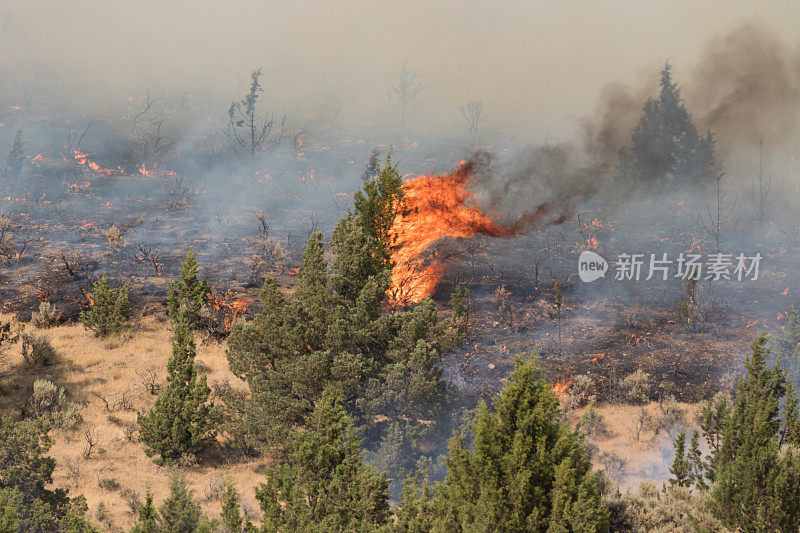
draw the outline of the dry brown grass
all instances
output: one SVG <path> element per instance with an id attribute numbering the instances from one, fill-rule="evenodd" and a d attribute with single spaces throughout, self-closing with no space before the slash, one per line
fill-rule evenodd
<path id="1" fill-rule="evenodd" d="M 220 478 L 234 484 L 244 501 L 257 508 L 253 495 L 253 488 L 262 481 L 263 459 L 246 462 L 230 460 L 217 465 L 186 468 L 159 467 L 145 453 L 142 443 L 128 441 L 122 429 L 107 418 L 112 415 L 122 422 L 136 422 L 136 411 L 149 409 L 155 398 L 142 387 L 139 372 L 154 368 L 163 384 L 166 374 L 166 363 L 171 351 L 171 325 L 162 318 L 148 317 L 139 324 L 130 336 L 106 341 L 95 337 L 80 325 L 66 325 L 40 331 L 48 336 L 61 358 L 57 365 L 33 371 L 20 369 L 21 357 L 16 355 L 9 360 L 13 372 L 7 394 L 0 398 L 0 410 L 17 416 L 34 379 L 44 376 L 65 387 L 73 400 L 84 404 L 81 414 L 83 421 L 73 430 L 52 430 L 51 435 L 56 441 L 49 453 L 57 462 L 53 485 L 69 488 L 72 494 L 85 493 L 93 520 L 98 505 L 102 502 L 113 517 L 115 527 L 130 528 L 134 517 L 122 494 L 123 489 L 132 489 L 143 499 L 147 486 L 152 491 L 157 505 L 167 496 L 170 479 L 174 472 L 182 473 L 208 517 L 220 516 L 220 502 L 206 498 L 208 483 Z M 198 342 L 197 360 L 209 367 L 209 385 L 227 379 L 236 386 L 246 386 L 228 371 L 224 344 L 203 344 Z M 86 429 L 92 429 L 102 451 L 92 454 L 88 460 L 83 457 Z M 121 490 L 111 491 L 99 487 L 98 482 L 102 478 L 115 478 L 121 486 Z M 130 402 L 130 409 L 115 408 L 124 394 Z M 110 413 L 101 397 L 105 398 L 114 410 Z M 17 355 L 20 351 L 15 347 L 8 351 Z M 37 330 L 29 324 L 25 330 Z"/>
<path id="2" fill-rule="evenodd" d="M 599 457 L 603 453 L 613 453 L 623 458 L 626 462 L 621 479 L 617 480 L 623 492 L 629 489 L 635 490 L 642 481 L 664 482 L 668 477 L 673 452 L 672 437 L 664 431 L 656 432 L 650 427 L 646 427 L 641 433 L 637 442 L 632 435 L 632 430 L 640 410 L 644 408 L 654 417 L 659 411 L 659 404 L 654 402 L 644 406 L 624 404 L 604 404 L 595 407 L 604 419 L 607 431 L 603 434 L 586 439 L 597 448 L 592 461 L 599 470 L 603 468 Z M 677 403 L 686 413 L 686 423 L 691 426 L 702 404 Z M 568 418 L 573 424 L 578 421 L 584 409 L 569 412 Z"/>

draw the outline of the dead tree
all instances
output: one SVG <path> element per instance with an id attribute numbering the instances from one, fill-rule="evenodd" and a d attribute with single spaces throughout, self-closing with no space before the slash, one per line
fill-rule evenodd
<path id="1" fill-rule="evenodd" d="M 229 142 L 234 150 L 239 153 L 244 151 L 254 160 L 257 153 L 269 147 L 276 147 L 282 140 L 284 133 L 285 115 L 276 129 L 274 115 L 268 114 L 261 115 L 257 107 L 258 100 L 263 90 L 260 82 L 261 68 L 251 72 L 251 81 L 249 93 L 240 102 L 232 102 L 228 110 L 229 122 L 226 132 Z"/>
<path id="2" fill-rule="evenodd" d="M 135 243 L 138 250 L 138 252 L 134 253 L 134 258 L 136 261 L 148 263 L 153 267 L 156 276 L 161 276 L 162 273 L 161 268 L 162 264 L 158 260 L 158 245 L 150 245 L 140 242 Z"/>
<path id="3" fill-rule="evenodd" d="M 757 186 L 753 192 L 753 205 L 755 213 L 755 217 L 759 224 L 763 224 L 768 206 L 770 193 L 772 192 L 772 180 L 770 175 L 765 181 L 763 162 L 763 136 L 759 141 L 760 154 L 759 165 L 759 173 Z"/>
<path id="4" fill-rule="evenodd" d="M 405 63 L 402 69 L 398 75 L 398 80 L 397 85 L 392 86 L 389 93 L 389 98 L 395 101 L 401 116 L 401 124 L 404 129 L 407 125 L 407 119 L 416 98 L 420 91 L 426 87 L 418 81 L 418 74 L 414 71 L 409 71 Z"/>
<path id="5" fill-rule="evenodd" d="M 469 128 L 469 134 L 472 136 L 477 136 L 479 132 L 479 126 L 482 115 L 482 101 L 469 101 L 461 107 L 462 114 Z"/>
<path id="6" fill-rule="evenodd" d="M 700 217 L 700 223 L 714 242 L 714 252 L 719 254 L 724 237 L 728 230 L 727 226 L 735 210 L 735 202 L 729 203 L 727 200 L 727 194 L 722 185 L 722 179 L 726 173 L 720 173 L 716 179 L 716 188 L 715 205 L 707 207 L 705 215 Z"/>

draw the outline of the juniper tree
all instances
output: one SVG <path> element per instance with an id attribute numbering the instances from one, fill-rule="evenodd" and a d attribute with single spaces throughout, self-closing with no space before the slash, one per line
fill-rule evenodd
<path id="1" fill-rule="evenodd" d="M 126 283 L 122 287 L 115 289 L 108 284 L 107 276 L 105 272 L 100 279 L 95 282 L 91 295 L 89 308 L 81 313 L 79 318 L 84 327 L 93 331 L 98 335 L 104 337 L 121 331 L 127 327 L 132 311 L 129 299 L 129 292 L 130 284 Z"/>
<path id="2" fill-rule="evenodd" d="M 196 329 L 202 326 L 203 312 L 210 289 L 206 280 L 198 278 L 199 265 L 195 251 L 190 249 L 182 261 L 179 277 L 168 282 L 168 289 L 167 308 L 169 316 L 177 320 L 182 308 L 191 329 Z"/>
<path id="3" fill-rule="evenodd" d="M 167 385 L 159 394 L 152 409 L 146 414 L 139 413 L 138 417 L 141 439 L 147 447 L 146 451 L 148 455 L 158 454 L 162 462 L 169 462 L 189 453 L 195 454 L 207 448 L 213 439 L 214 431 L 210 417 L 212 406 L 208 401 L 210 393 L 205 375 L 198 376 L 195 364 L 196 349 L 194 340 L 185 317 L 180 314 L 174 328 L 172 355 L 167 364 Z"/>
<path id="4" fill-rule="evenodd" d="M 384 474 L 379 474 L 364 463 L 354 429 L 340 402 L 332 394 L 325 392 L 306 422 L 307 430 L 293 430 L 286 463 L 267 469 L 266 482 L 256 488 L 256 497 L 263 512 L 262 531 L 297 530 L 366 531 L 375 530 L 386 524 L 389 517 L 388 482 Z"/>
<path id="5" fill-rule="evenodd" d="M 718 173 L 719 166 L 714 155 L 715 139 L 710 132 L 700 136 L 691 116 L 683 104 L 679 88 L 672 78 L 671 65 L 667 62 L 660 73 L 660 90 L 657 98 L 649 98 L 644 104 L 642 117 L 632 133 L 632 146 L 621 151 L 622 166 L 643 182 L 654 184 L 681 184 L 685 183 L 703 185 L 709 183 Z"/>
<path id="6" fill-rule="evenodd" d="M 240 511 L 240 500 L 237 492 L 235 488 L 232 484 L 228 484 L 223 498 L 222 511 L 222 520 L 223 524 L 230 533 L 239 533 L 242 528 L 243 522 Z"/>
<path id="7" fill-rule="evenodd" d="M 13 195 L 15 191 L 17 183 L 22 173 L 25 158 L 23 136 L 23 132 L 22 128 L 17 128 L 13 144 L 6 158 L 6 162 L 0 173 L 4 180 L 10 194 Z"/>
<path id="8" fill-rule="evenodd" d="M 788 376 L 796 386 L 800 385 L 800 313 L 796 307 L 792 305 L 787 314 L 787 324 L 783 329 L 783 333 L 781 337 L 777 339 L 775 347 L 775 356 L 777 361 L 786 372 Z"/>
<path id="9" fill-rule="evenodd" d="M 183 478 L 175 474 L 171 482 L 169 495 L 159 509 L 161 518 L 160 522 L 159 533 L 196 533 L 201 522 L 202 513 L 199 504 L 193 500 L 191 491 L 189 491 Z"/>
<path id="10" fill-rule="evenodd" d="M 690 486 L 692 481 L 692 465 L 686 454 L 686 431 L 681 431 L 673 443 L 674 447 L 674 457 L 672 465 L 669 470 L 672 476 L 669 480 L 670 484 L 682 487 Z"/>
<path id="11" fill-rule="evenodd" d="M 153 496 L 149 488 L 146 493 L 145 503 L 139 506 L 138 511 L 138 517 L 136 522 L 131 530 L 131 533 L 158 533 L 158 523 L 159 519 L 158 512 L 153 503 Z"/>
<path id="12" fill-rule="evenodd" d="M 19 422 L 3 415 L 0 419 L 0 531 L 58 531 L 91 532 L 95 530 L 89 523 L 85 516 L 87 508 L 83 497 L 69 498 L 65 489 L 50 489 L 56 464 L 54 459 L 45 455 L 53 444 L 53 440 L 47 435 L 50 425 L 41 420 Z"/>
<path id="13" fill-rule="evenodd" d="M 727 527 L 747 531 L 795 531 L 800 520 L 800 454 L 796 433 L 797 422 L 796 401 L 792 388 L 787 386 L 785 377 L 779 366 L 768 368 L 769 351 L 765 332 L 751 344 L 752 353 L 745 361 L 746 375 L 738 384 L 731 409 L 721 397 L 704 406 L 701 424 L 711 452 L 705 467 L 710 484 L 709 493 L 709 508 Z"/>
<path id="14" fill-rule="evenodd" d="M 559 421 L 561 414 L 558 399 L 540 373 L 533 358 L 524 362 L 518 359 L 516 367 L 491 411 L 484 403 L 479 407 L 475 421 L 468 428 L 472 435 L 472 447 L 468 446 L 467 434 L 463 433 L 451 440 L 445 480 L 436 489 L 436 530 L 525 531 L 604 531 L 608 526 L 607 512 L 600 503 L 600 490 L 591 469 L 590 455 L 578 433 Z"/>
<path id="15" fill-rule="evenodd" d="M 266 114 L 262 115 L 258 109 L 258 101 L 263 90 L 260 79 L 262 75 L 261 69 L 257 69 L 251 72 L 249 93 L 240 101 L 236 101 L 231 104 L 228 111 L 228 126 L 226 133 L 232 148 L 237 152 L 244 151 L 251 159 L 255 159 L 257 153 L 268 147 L 276 147 L 283 138 L 283 121 L 280 125 L 280 131 L 273 131 L 276 125 L 273 116 Z"/>

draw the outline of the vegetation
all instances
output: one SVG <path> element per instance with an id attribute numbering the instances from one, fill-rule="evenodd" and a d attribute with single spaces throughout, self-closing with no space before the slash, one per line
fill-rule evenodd
<path id="1" fill-rule="evenodd" d="M 672 470 L 672 484 L 684 487 L 694 485 L 708 493 L 708 508 L 726 527 L 748 531 L 795 531 L 800 517 L 800 464 L 797 401 L 793 388 L 787 382 L 779 366 L 767 367 L 769 352 L 766 334 L 762 335 L 751 344 L 752 353 L 745 361 L 746 377 L 739 382 L 732 407 L 722 398 L 709 403 L 704 410 L 702 428 L 711 453 L 706 460 L 700 454 L 697 437 L 693 435 L 689 455 L 685 454 L 685 433 L 680 434 L 675 442 L 676 456 Z"/>
<path id="2" fill-rule="evenodd" d="M 180 314 L 183 313 L 191 329 L 197 329 L 203 326 L 204 315 L 203 311 L 206 304 L 210 289 L 205 279 L 201 280 L 198 277 L 199 264 L 194 250 L 190 249 L 182 260 L 179 278 L 169 281 L 168 285 L 167 312 L 174 320 L 178 320 Z"/>
<path id="3" fill-rule="evenodd" d="M 355 209 L 336 226 L 332 243 L 333 259 L 330 273 L 325 259 L 322 235 L 315 232 L 308 240 L 298 281 L 292 299 L 285 297 L 272 277 L 265 281 L 261 294 L 264 309 L 249 323 L 234 324 L 228 342 L 228 358 L 230 369 L 249 384 L 251 396 L 245 399 L 229 393 L 225 398 L 231 420 L 227 429 L 248 449 L 255 450 L 287 444 L 294 428 L 303 427 L 325 389 L 335 392 L 356 425 L 363 429 L 367 445 L 381 451 L 375 458 L 397 478 L 405 477 L 415 466 L 415 457 L 421 456 L 419 441 L 447 428 L 444 422 L 449 395 L 436 360 L 447 343 L 446 324 L 438 320 L 435 306 L 430 299 L 388 315 L 380 309 L 389 285 L 389 229 L 393 204 L 400 198 L 399 176 L 389 160 L 376 177 L 365 183 L 364 190 L 356 195 Z M 411 453 L 398 455 L 390 451 L 400 445 Z"/>
<path id="4" fill-rule="evenodd" d="M 91 295 L 89 308 L 80 314 L 80 320 L 84 327 L 95 332 L 98 336 L 105 337 L 122 331 L 128 326 L 132 311 L 128 296 L 130 284 L 126 283 L 122 287 L 115 289 L 109 286 L 106 274 L 103 274 L 101 278 L 95 282 Z"/>
<path id="5" fill-rule="evenodd" d="M 385 474 L 379 474 L 364 463 L 354 429 L 340 402 L 330 393 L 326 391 L 306 421 L 306 430 L 294 430 L 290 438 L 290 451 L 284 463 L 267 471 L 267 481 L 256 488 L 256 496 L 264 513 L 262 529 L 266 531 L 301 531 L 305 530 L 358 531 L 371 531 L 387 523 L 389 518 L 388 483 Z"/>
<path id="6" fill-rule="evenodd" d="M 660 74 L 660 92 L 658 98 L 649 98 L 644 104 L 642 117 L 632 133 L 632 145 L 621 151 L 622 168 L 629 175 L 644 183 L 673 187 L 681 185 L 705 186 L 718 176 L 718 163 L 715 157 L 715 138 L 710 132 L 700 135 L 691 116 L 685 108 L 680 95 L 680 89 L 672 79 L 671 65 L 666 63 Z"/>
<path id="7" fill-rule="evenodd" d="M 608 528 L 608 513 L 600 504 L 600 488 L 591 468 L 590 457 L 579 434 L 559 421 L 559 406 L 557 398 L 536 367 L 535 359 L 518 360 L 516 369 L 491 410 L 484 404 L 480 406 L 475 421 L 468 427 L 472 433 L 472 447 L 467 447 L 467 435 L 463 434 L 451 440 L 445 481 L 436 488 L 431 526 L 436 530 L 478 530 L 482 531 L 561 530 L 602 531 Z M 410 499 L 416 510 L 405 512 L 406 516 L 420 517 L 419 497 Z"/>
<path id="8" fill-rule="evenodd" d="M 18 422 L 4 416 L 0 418 L 0 531 L 57 531 L 86 532 L 95 531 L 85 517 L 87 506 L 83 497 L 69 498 L 65 489 L 51 490 L 47 488 L 53 481 L 52 475 L 56 465 L 54 460 L 45 455 L 54 441 L 47 435 L 49 427 L 47 422 L 40 420 Z"/>
<path id="9" fill-rule="evenodd" d="M 204 375 L 198 376 L 195 364 L 196 348 L 187 320 L 183 315 L 179 315 L 174 331 L 172 355 L 167 365 L 168 374 L 166 387 L 160 392 L 151 411 L 146 414 L 139 414 L 138 420 L 141 438 L 146 445 L 148 454 L 159 454 L 161 461 L 169 462 L 188 454 L 196 454 L 207 448 L 213 439 L 214 431 L 211 418 L 212 406 L 208 401 L 210 392 Z"/>

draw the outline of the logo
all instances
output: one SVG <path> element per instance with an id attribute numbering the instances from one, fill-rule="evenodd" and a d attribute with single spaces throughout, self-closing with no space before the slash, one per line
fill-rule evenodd
<path id="1" fill-rule="evenodd" d="M 605 277 L 605 273 L 608 269 L 608 263 L 603 257 L 596 253 L 589 251 L 583 251 L 579 257 L 579 276 L 582 281 L 589 283 L 601 278 Z"/>

